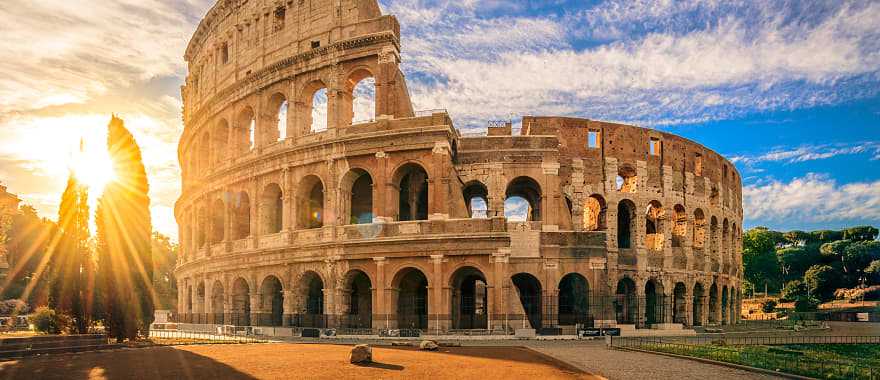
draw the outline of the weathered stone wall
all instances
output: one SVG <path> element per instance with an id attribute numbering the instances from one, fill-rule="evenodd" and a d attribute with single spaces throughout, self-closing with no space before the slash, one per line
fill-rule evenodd
<path id="1" fill-rule="evenodd" d="M 181 318 L 202 323 L 353 326 L 352 315 L 366 318 L 369 328 L 391 328 L 409 325 L 410 308 L 426 315 L 422 328 L 442 330 L 475 327 L 461 320 L 463 293 L 485 295 L 485 301 L 476 302 L 479 328 L 497 329 L 524 325 L 527 315 L 540 314 L 544 326 L 567 324 L 560 315 L 571 275 L 584 280 L 593 324 L 735 323 L 741 286 L 741 182 L 733 164 L 699 144 L 662 132 L 613 123 L 558 117 L 524 117 L 521 135 L 512 135 L 510 124 L 494 126 L 487 137 L 461 137 L 446 112 L 414 113 L 399 67 L 399 27 L 394 17 L 380 15 L 375 1 L 220 1 L 200 25 L 186 52 L 190 70 L 183 92 L 185 129 L 179 146 L 184 188 L 175 210 L 180 230 L 181 252 L 177 270 Z M 365 77 L 375 77 L 375 120 L 352 124 L 353 85 Z M 311 97 L 319 88 L 327 88 L 327 130 L 311 131 Z M 529 221 L 515 222 L 505 218 L 505 199 L 520 195 L 530 203 Z M 470 209 L 472 197 L 483 198 L 488 209 L 483 216 Z M 278 105 L 287 100 L 286 130 L 279 130 Z M 478 292 L 463 285 L 475 279 L 483 284 Z M 660 300 L 669 300 L 670 308 L 651 307 Z M 425 294 L 410 294 L 412 289 L 424 289 Z M 588 146 L 592 130 L 596 147 Z M 631 316 L 621 309 L 639 310 Z"/>

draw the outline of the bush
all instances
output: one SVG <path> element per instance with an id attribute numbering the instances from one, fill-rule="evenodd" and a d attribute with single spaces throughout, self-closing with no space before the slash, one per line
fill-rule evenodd
<path id="1" fill-rule="evenodd" d="M 815 297 L 823 301 L 832 299 L 842 274 L 830 266 L 826 265 L 814 265 L 808 269 L 804 277 L 804 281 L 810 296 Z"/>
<path id="2" fill-rule="evenodd" d="M 24 301 L 17 299 L 11 299 L 0 302 L 0 316 L 14 316 L 22 314 L 27 313 L 28 309 L 27 305 Z"/>
<path id="3" fill-rule="evenodd" d="M 795 300 L 795 312 L 808 312 L 817 311 L 820 301 L 814 297 L 810 296 L 802 296 Z"/>
<path id="4" fill-rule="evenodd" d="M 51 334 L 59 334 L 64 331 L 66 331 L 71 324 L 70 318 L 65 315 L 56 313 L 55 310 L 45 307 L 39 307 L 29 318 L 29 322 L 33 325 L 35 330 L 42 333 Z"/>
<path id="5" fill-rule="evenodd" d="M 772 300 L 767 300 L 761 303 L 761 308 L 764 313 L 770 313 L 774 312 L 777 305 L 777 301 L 770 299 Z"/>
<path id="6" fill-rule="evenodd" d="M 803 296 L 806 296 L 808 293 L 807 288 L 803 281 L 799 280 L 793 280 L 786 283 L 782 290 L 780 297 L 780 301 L 787 302 L 794 301 Z"/>

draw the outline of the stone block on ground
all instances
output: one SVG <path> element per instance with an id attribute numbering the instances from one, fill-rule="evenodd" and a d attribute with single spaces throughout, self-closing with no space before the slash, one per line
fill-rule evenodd
<path id="1" fill-rule="evenodd" d="M 350 362 L 356 364 L 368 364 L 372 362 L 372 351 L 370 346 L 365 344 L 359 344 L 352 348 L 350 358 Z"/>
<path id="2" fill-rule="evenodd" d="M 439 346 L 435 341 L 429 340 L 425 340 L 421 342 L 419 346 L 421 350 L 432 351 L 436 351 L 439 347 Z"/>

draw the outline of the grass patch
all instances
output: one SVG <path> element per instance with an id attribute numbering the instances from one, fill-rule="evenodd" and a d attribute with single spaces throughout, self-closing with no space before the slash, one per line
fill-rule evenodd
<path id="1" fill-rule="evenodd" d="M 672 343 L 644 343 L 633 347 L 648 350 L 701 358 L 743 365 L 776 371 L 824 379 L 880 379 L 880 345 L 872 344 L 811 344 L 776 346 L 737 346 L 699 345 Z"/>

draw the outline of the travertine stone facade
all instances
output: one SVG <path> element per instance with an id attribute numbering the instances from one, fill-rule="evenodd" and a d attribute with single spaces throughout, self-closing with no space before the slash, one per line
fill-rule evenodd
<path id="1" fill-rule="evenodd" d="M 434 331 L 473 329 L 507 330 L 522 326 L 627 325 L 658 328 L 735 322 L 739 313 L 741 281 L 741 181 L 732 163 L 698 144 L 673 135 L 632 126 L 561 117 L 524 117 L 520 135 L 512 135 L 510 124 L 490 125 L 488 136 L 462 137 L 444 111 L 413 112 L 401 70 L 399 25 L 393 16 L 382 15 L 375 0 L 221 0 L 202 21 L 186 52 L 190 73 L 183 89 L 185 130 L 178 147 L 184 188 L 175 210 L 182 244 L 177 270 L 181 320 L 192 322 L 356 329 L 419 328 Z M 354 87 L 367 78 L 374 78 L 375 120 L 353 124 Z M 516 197 L 529 205 L 526 222 L 505 219 L 505 200 Z M 326 130 L 315 108 L 314 95 L 326 91 Z"/>
<path id="2" fill-rule="evenodd" d="M 18 213 L 20 200 L 17 196 L 11 193 L 7 192 L 7 187 L 1 184 L 0 185 L 0 228 L 4 228 L 8 229 L 10 227 L 11 219 L 14 215 Z M 0 279 L 4 278 L 7 276 L 12 260 L 8 255 L 7 248 L 4 241 L 0 241 Z M 7 231 L 0 231 L 0 237 L 2 233 Z"/>

